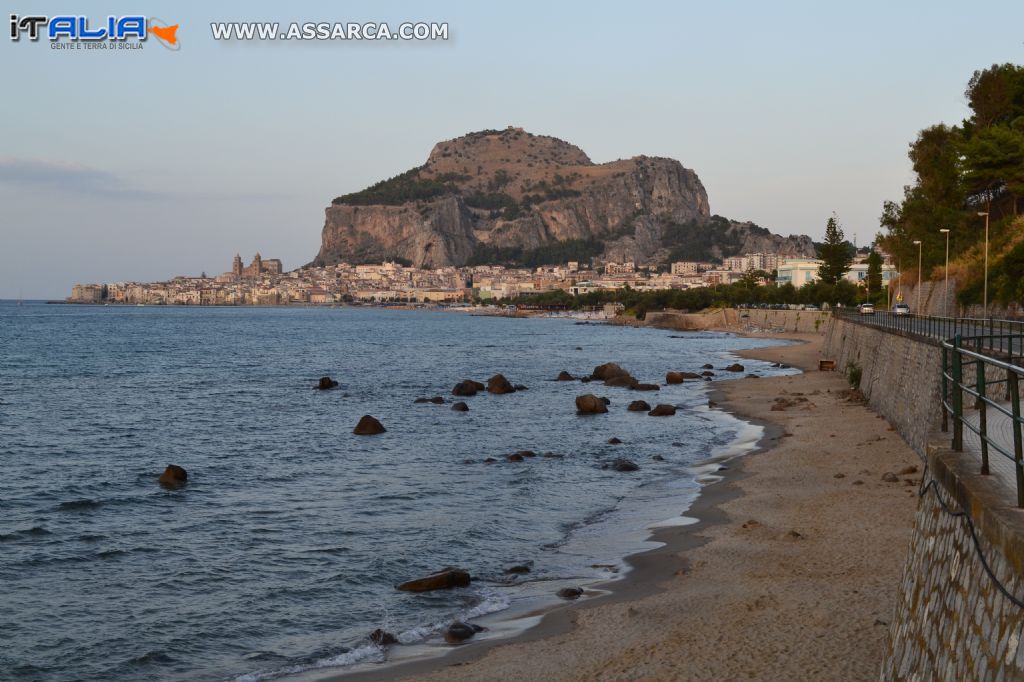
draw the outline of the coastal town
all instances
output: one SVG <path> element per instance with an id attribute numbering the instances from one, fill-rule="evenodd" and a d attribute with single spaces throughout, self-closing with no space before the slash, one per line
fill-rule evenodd
<path id="1" fill-rule="evenodd" d="M 179 276 L 165 282 L 119 282 L 75 285 L 67 302 L 85 304 L 202 305 L 333 305 L 350 303 L 383 304 L 393 303 L 424 304 L 486 303 L 560 290 L 576 295 L 628 287 L 640 291 L 699 288 L 733 283 L 745 279 L 761 285 L 789 283 L 798 288 L 817 279 L 821 260 L 784 254 L 751 253 L 725 258 L 720 262 L 679 261 L 666 265 L 639 265 L 633 262 L 580 263 L 576 262 L 526 269 L 489 265 L 422 269 L 392 261 L 375 264 L 340 264 L 323 267 L 308 266 L 285 272 L 280 259 L 263 259 L 258 252 L 248 266 L 236 254 L 231 270 L 216 276 Z M 844 277 L 856 284 L 868 277 L 867 250 L 861 250 Z M 882 278 L 887 285 L 897 272 L 890 256 L 883 253 Z"/>

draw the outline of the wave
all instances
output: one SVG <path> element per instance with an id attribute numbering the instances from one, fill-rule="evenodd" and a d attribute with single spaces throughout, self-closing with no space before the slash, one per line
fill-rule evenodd
<path id="1" fill-rule="evenodd" d="M 0 534 L 0 541 L 12 541 L 27 537 L 35 537 L 51 535 L 53 531 L 50 531 L 44 527 L 40 526 L 31 527 L 31 528 L 8 533 Z"/>
<path id="2" fill-rule="evenodd" d="M 103 500 L 83 499 L 60 503 L 55 509 L 59 511 L 87 511 L 97 509 L 105 504 Z"/>

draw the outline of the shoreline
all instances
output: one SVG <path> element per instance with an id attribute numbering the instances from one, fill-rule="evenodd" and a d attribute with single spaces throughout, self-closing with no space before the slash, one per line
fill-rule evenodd
<path id="1" fill-rule="evenodd" d="M 679 553 L 696 549 L 710 541 L 699 532 L 724 520 L 721 504 L 740 495 L 735 483 L 745 477 L 744 464 L 749 457 L 769 451 L 778 441 L 784 431 L 771 421 L 743 416 L 722 406 L 721 388 L 718 384 L 735 384 L 744 379 L 729 379 L 709 385 L 707 393 L 708 400 L 719 404 L 712 409 L 724 412 L 747 426 L 759 427 L 762 431 L 756 442 L 746 447 L 742 432 L 723 449 L 734 451 L 711 456 L 688 467 L 697 471 L 715 465 L 716 470 L 694 475 L 702 484 L 695 498 L 678 516 L 684 523 L 647 526 L 646 543 L 658 546 L 624 555 L 619 560 L 627 569 L 622 575 L 579 584 L 592 595 L 583 600 L 570 602 L 557 599 L 546 600 L 520 611 L 501 611 L 473 620 L 479 622 L 494 621 L 507 626 L 525 620 L 533 620 L 528 624 L 510 628 L 514 632 L 496 638 L 474 640 L 460 647 L 450 647 L 407 654 L 407 658 L 375 663 L 361 663 L 348 670 L 325 669 L 305 671 L 285 679 L 327 682 L 412 679 L 479 660 L 493 649 L 512 644 L 533 642 L 573 631 L 575 613 L 612 604 L 628 603 L 660 592 L 658 580 L 663 577 L 664 563 Z M 788 341 L 786 345 L 771 347 L 776 349 L 807 343 L 805 339 L 790 338 L 777 334 L 742 334 L 725 328 L 709 331 L 750 338 L 772 338 Z M 689 571 L 688 561 L 682 560 L 676 570 Z M 742 358 L 744 352 L 764 349 L 744 349 L 732 353 Z M 424 646 L 414 643 L 409 649 Z"/>
<path id="2" fill-rule="evenodd" d="M 737 419 L 763 427 L 763 434 L 753 450 L 731 457 L 716 481 L 704 485 L 684 516 L 696 518 L 696 523 L 651 529 L 649 540 L 662 546 L 623 558 L 631 570 L 623 577 L 600 586 L 608 593 L 586 601 L 557 605 L 539 613 L 539 622 L 509 637 L 471 643 L 438 656 L 401 661 L 349 672 L 320 671 L 317 680 L 552 678 L 562 679 L 633 678 L 638 657 L 648 672 L 641 676 L 663 678 L 698 677 L 694 654 L 713 658 L 721 668 L 736 664 L 714 655 L 723 635 L 690 631 L 691 639 L 708 640 L 691 648 L 671 637 L 657 643 L 659 633 L 642 624 L 645 611 L 668 598 L 703 602 L 698 623 L 706 628 L 721 616 L 715 577 L 701 574 L 709 559 L 730 562 L 718 550 L 719 543 L 735 544 L 737 514 L 731 509 L 774 493 L 759 489 L 774 467 L 766 461 L 801 442 L 804 449 L 817 447 L 788 431 L 806 424 L 790 424 L 771 413 L 768 404 L 744 403 L 741 394 L 779 383 L 803 385 L 816 373 L 815 381 L 831 383 L 828 393 L 842 391 L 841 375 L 814 371 L 820 334 L 764 334 L 768 337 L 798 342 L 782 346 L 734 351 L 739 357 L 784 362 L 802 370 L 802 374 L 785 377 L 724 381 L 709 390 L 709 398 Z M 847 490 L 881 489 L 903 516 L 891 529 L 898 551 L 885 572 L 893 592 L 902 567 L 904 540 L 909 533 L 914 505 L 913 495 L 902 494 L 910 488 L 871 481 L 849 481 L 837 474 L 829 478 Z M 817 668 L 817 677 L 877 679 L 877 660 L 864 661 L 864 651 L 856 651 L 839 666 Z M 876 649 L 880 659 L 880 642 L 895 599 L 873 600 L 874 624 L 851 646 Z M 893 471 L 919 461 L 906 444 L 892 433 Z M 792 528 L 789 532 L 767 538 L 768 545 L 784 542 L 782 554 L 802 544 L 807 535 Z M 655 619 L 659 627 L 684 625 L 693 611 L 683 610 L 667 622 L 661 616 Z M 766 530 L 768 524 L 752 518 L 738 529 L 744 536 Z M 762 604 L 759 597 L 743 609 L 749 613 L 772 610 L 772 598 Z M 742 624 L 730 633 L 741 644 L 748 641 L 751 624 Z M 876 416 L 860 404 L 852 404 L 864 423 Z M 711 674 L 710 669 L 698 668 L 709 677 L 738 674 L 734 669 Z M 735 565 L 732 570 L 758 569 L 756 563 Z M 636 639 L 625 651 L 620 651 L 622 640 Z M 877 576 L 863 575 L 857 581 L 872 583 Z M 801 674 L 799 667 L 788 673 L 777 671 L 778 676 Z M 851 649 L 849 641 L 836 644 L 839 649 Z M 752 666 L 771 664 L 766 660 L 748 662 Z M 868 470 L 861 469 L 858 475 L 868 480 Z M 778 643 L 762 642 L 771 651 Z M 875 428 L 889 430 L 883 420 Z M 606 660 L 594 668 L 595 658 Z M 797 618 L 796 630 L 804 629 Z"/>

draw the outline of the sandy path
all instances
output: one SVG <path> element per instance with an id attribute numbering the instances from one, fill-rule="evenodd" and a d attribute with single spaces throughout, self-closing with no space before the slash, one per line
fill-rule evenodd
<path id="1" fill-rule="evenodd" d="M 704 496 L 718 506 L 718 521 L 691 530 L 706 541 L 700 546 L 670 551 L 649 561 L 644 575 L 652 583 L 633 600 L 629 596 L 562 611 L 563 627 L 549 627 L 548 636 L 494 646 L 481 657 L 451 657 L 431 672 L 421 668 L 416 679 L 443 680 L 677 680 L 774 679 L 877 680 L 882 648 L 904 560 L 916 501 L 915 488 L 901 479 L 918 479 L 920 475 L 903 475 L 898 483 L 882 482 L 881 476 L 921 462 L 885 421 L 861 404 L 844 400 L 836 394 L 848 387 L 841 374 L 815 371 L 822 337 L 809 335 L 806 345 L 748 351 L 740 354 L 815 369 L 794 377 L 721 382 L 720 402 L 740 415 L 777 424 L 783 432 L 771 450 L 745 458 L 727 482 L 710 486 Z M 807 400 L 780 412 L 769 409 L 779 395 Z"/>

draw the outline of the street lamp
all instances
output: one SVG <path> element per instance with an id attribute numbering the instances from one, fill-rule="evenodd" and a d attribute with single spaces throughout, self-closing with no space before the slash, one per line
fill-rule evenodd
<path id="1" fill-rule="evenodd" d="M 949 236 L 950 230 L 945 228 L 938 230 L 946 235 L 946 253 L 945 272 L 944 295 L 944 316 L 949 318 L 948 303 L 948 273 L 949 251 Z"/>
<path id="2" fill-rule="evenodd" d="M 988 280 L 989 230 L 989 211 L 985 212 L 978 212 L 977 215 L 985 217 L 985 240 L 984 263 L 984 287 L 983 310 L 983 317 L 988 318 L 987 300 Z"/>
<path id="3" fill-rule="evenodd" d="M 922 240 L 914 240 L 913 243 L 919 246 L 918 282 L 917 288 L 916 305 L 915 314 L 920 314 L 921 281 L 922 261 Z"/>

